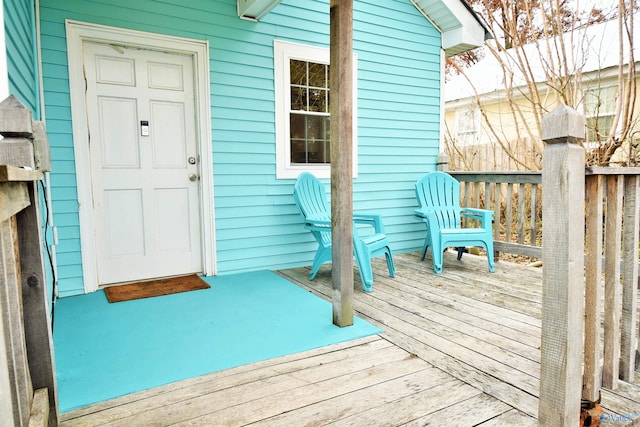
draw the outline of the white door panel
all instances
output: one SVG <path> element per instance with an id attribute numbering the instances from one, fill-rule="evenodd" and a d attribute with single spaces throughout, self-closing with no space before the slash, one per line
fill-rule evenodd
<path id="1" fill-rule="evenodd" d="M 95 166 L 102 168 L 140 168 L 137 117 L 138 106 L 135 99 L 104 97 L 98 97 L 98 109 L 100 128 L 100 140 L 109 142 L 101 145 L 101 160 L 97 156 L 94 163 L 100 160 Z"/>
<path id="2" fill-rule="evenodd" d="M 190 163 L 189 158 L 197 159 L 196 129 L 192 59 L 186 56 L 100 44 L 84 43 L 90 152 L 98 279 L 101 285 L 202 271 L 199 186 L 199 167 L 197 161 Z M 149 126 L 143 133 L 143 123 Z"/>
<path id="3" fill-rule="evenodd" d="M 184 106 L 179 103 L 175 103 L 152 101 L 150 108 L 150 135 L 153 147 L 153 157 L 154 167 L 175 168 L 185 168 L 187 163 L 188 151 L 187 137 L 185 131 L 185 115 Z"/>
<path id="4" fill-rule="evenodd" d="M 145 254 L 145 242 L 143 230 L 144 224 L 142 193 L 140 190 L 108 190 L 104 192 L 104 223 L 108 233 L 104 233 L 107 240 L 103 243 L 108 246 L 107 252 L 114 257 L 122 257 Z"/>

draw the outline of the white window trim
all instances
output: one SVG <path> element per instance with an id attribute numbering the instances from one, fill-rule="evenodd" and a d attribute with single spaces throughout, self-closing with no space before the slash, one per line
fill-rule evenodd
<path id="1" fill-rule="evenodd" d="M 276 150 L 276 179 L 296 179 L 300 173 L 307 171 L 312 173 L 319 178 L 330 178 L 331 170 L 329 164 L 316 165 L 312 164 L 291 164 L 289 115 L 291 104 L 289 88 L 290 84 L 290 60 L 295 59 L 310 62 L 329 64 L 330 60 L 330 52 L 328 48 L 298 44 L 274 39 L 274 68 L 275 100 Z M 357 167 L 357 67 L 357 55 L 353 53 L 353 178 L 357 177 L 358 172 Z"/>

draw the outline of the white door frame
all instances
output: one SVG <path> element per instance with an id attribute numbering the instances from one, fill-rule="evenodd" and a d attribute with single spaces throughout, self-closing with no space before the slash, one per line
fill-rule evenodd
<path id="1" fill-rule="evenodd" d="M 216 275 L 212 152 L 210 114 L 209 48 L 207 40 L 195 40 L 68 20 L 66 21 L 67 50 L 69 69 L 72 123 L 78 198 L 83 278 L 85 292 L 92 292 L 98 289 L 97 265 L 92 200 L 91 179 L 85 86 L 82 46 L 84 41 L 100 42 L 189 55 L 193 57 L 194 71 L 194 90 L 196 94 L 195 106 L 201 177 L 200 184 L 202 248 L 202 258 L 203 273 L 207 275 Z"/>

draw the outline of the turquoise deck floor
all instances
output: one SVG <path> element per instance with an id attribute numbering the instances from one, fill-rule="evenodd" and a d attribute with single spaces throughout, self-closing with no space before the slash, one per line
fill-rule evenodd
<path id="1" fill-rule="evenodd" d="M 211 285 L 210 289 L 111 304 L 107 300 L 103 291 L 58 300 L 55 309 L 54 342 L 60 408 L 62 412 L 145 389 L 241 365 L 349 340 L 381 332 L 378 328 L 357 317 L 352 327 L 340 328 L 332 325 L 332 305 L 271 272 L 263 271 L 234 275 L 203 278 Z"/>

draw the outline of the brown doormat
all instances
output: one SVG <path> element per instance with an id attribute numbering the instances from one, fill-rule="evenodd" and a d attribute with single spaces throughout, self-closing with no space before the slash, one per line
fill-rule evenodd
<path id="1" fill-rule="evenodd" d="M 159 296 L 189 291 L 209 288 L 211 287 L 196 274 L 191 275 L 168 278 L 139 282 L 123 285 L 112 286 L 105 288 L 105 293 L 109 302 L 111 303 Z"/>

